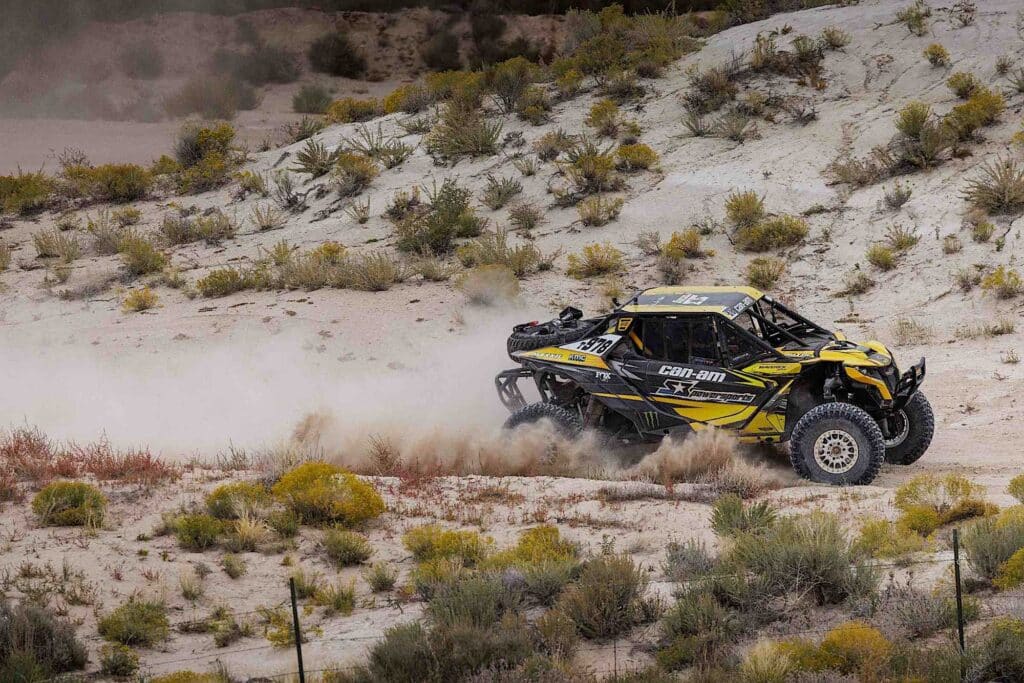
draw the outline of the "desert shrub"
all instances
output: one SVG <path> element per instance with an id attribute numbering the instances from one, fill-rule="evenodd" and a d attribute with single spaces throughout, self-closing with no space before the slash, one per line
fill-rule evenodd
<path id="1" fill-rule="evenodd" d="M 41 680 L 49 676 L 83 668 L 87 661 L 86 649 L 76 637 L 74 624 L 56 615 L 52 609 L 26 601 L 12 606 L 6 599 L 0 602 L 0 678 L 13 682 L 23 680 L 27 682 Z M 33 675 L 20 680 L 18 673 L 26 670 Z"/>
<path id="2" fill-rule="evenodd" d="M 353 526 L 374 518 L 383 513 L 385 508 L 383 500 L 372 485 L 343 469 L 323 462 L 307 462 L 285 473 L 272 489 L 273 494 L 306 523 L 336 523 Z"/>
<path id="3" fill-rule="evenodd" d="M 334 188 L 341 196 L 345 197 L 358 194 L 370 184 L 375 177 L 379 174 L 379 170 L 373 160 L 366 156 L 358 153 L 343 152 L 339 154 L 333 167 L 330 172 L 331 182 Z"/>
<path id="4" fill-rule="evenodd" d="M 385 563 L 378 562 L 367 568 L 362 572 L 363 578 L 373 593 L 378 593 L 391 591 L 394 587 L 397 581 L 397 572 Z"/>
<path id="5" fill-rule="evenodd" d="M 983 489 L 961 476 L 952 474 L 941 478 L 933 475 L 919 475 L 896 489 L 894 504 L 901 514 L 897 524 L 925 536 L 940 526 L 976 516 L 984 515 L 991 510 L 982 497 Z"/>
<path id="6" fill-rule="evenodd" d="M 1015 476 L 1011 479 L 1007 486 L 1007 492 L 1021 503 L 1024 504 L 1024 474 Z"/>
<path id="7" fill-rule="evenodd" d="M 776 249 L 780 249 L 800 244 L 806 237 L 809 231 L 807 222 L 799 217 L 784 214 L 779 216 L 766 219 L 753 225 L 739 228 L 736 232 L 736 242 L 740 248 L 748 251 L 761 252 Z"/>
<path id="8" fill-rule="evenodd" d="M 458 248 L 455 253 L 463 266 L 470 267 L 485 265 L 502 265 L 510 269 L 518 278 L 538 269 L 543 257 L 537 247 L 529 243 L 512 247 L 508 241 L 508 231 L 498 228 L 495 232 L 484 232 L 480 237 Z"/>
<path id="9" fill-rule="evenodd" d="M 144 198 L 150 191 L 152 184 L 152 177 L 146 169 L 134 164 L 108 164 L 99 166 L 93 169 L 93 195 L 96 199 L 118 203 L 124 203 L 138 200 Z"/>
<path id="10" fill-rule="evenodd" d="M 422 111 L 432 103 L 434 98 L 424 85 L 417 83 L 401 85 L 383 98 L 382 103 L 383 112 L 388 114 L 400 111 L 410 114 L 414 114 Z"/>
<path id="11" fill-rule="evenodd" d="M 977 77 L 970 73 L 964 72 L 954 72 L 947 80 L 947 85 L 954 94 L 961 99 L 967 99 L 973 94 L 975 90 L 982 86 Z"/>
<path id="12" fill-rule="evenodd" d="M 950 56 L 948 51 L 941 44 L 933 43 L 924 50 L 923 54 L 932 66 L 947 66 L 949 63 Z"/>
<path id="13" fill-rule="evenodd" d="M 896 252 L 889 246 L 880 244 L 870 245 L 866 253 L 866 257 L 869 263 L 880 270 L 885 271 L 892 270 L 896 265 Z"/>
<path id="14" fill-rule="evenodd" d="M 576 194 L 568 197 L 570 202 L 582 196 L 617 189 L 622 185 L 622 180 L 615 172 L 616 163 L 610 146 L 603 150 L 591 140 L 585 139 L 568 149 L 567 164 L 561 164 L 562 169 L 571 183 Z"/>
<path id="15" fill-rule="evenodd" d="M 1002 567 L 1024 546 L 1024 506 L 1015 506 L 1004 510 L 997 515 L 982 518 L 964 529 L 961 540 L 969 564 L 974 571 L 983 578 L 991 580 L 998 576 Z"/>
<path id="16" fill-rule="evenodd" d="M 143 275 L 161 271 L 167 265 L 167 257 L 147 238 L 136 236 L 130 236 L 122 239 L 119 245 L 119 250 L 126 268 L 133 275 Z"/>
<path id="17" fill-rule="evenodd" d="M 446 626 L 472 626 L 478 628 L 485 628 L 495 625 L 506 612 L 517 607 L 521 600 L 521 595 L 514 586 L 505 582 L 500 575 L 480 573 L 472 574 L 446 585 L 441 585 L 431 598 L 426 612 L 435 625 Z"/>
<path id="18" fill-rule="evenodd" d="M 918 138 L 931 117 L 931 109 L 928 104 L 918 101 L 913 101 L 900 110 L 897 116 L 896 123 L 896 128 L 900 133 L 909 138 Z"/>
<path id="19" fill-rule="evenodd" d="M 543 221 L 544 217 L 543 211 L 531 203 L 522 203 L 514 206 L 509 209 L 509 223 L 517 230 L 525 232 L 529 232 L 536 227 Z"/>
<path id="20" fill-rule="evenodd" d="M 581 279 L 620 271 L 624 266 L 624 256 L 622 252 L 608 242 L 601 244 L 593 244 L 585 246 L 579 254 L 569 254 L 568 259 L 568 265 L 567 274 L 577 279 Z"/>
<path id="21" fill-rule="evenodd" d="M 496 178 L 490 174 L 486 177 L 486 183 L 481 200 L 483 204 L 492 210 L 496 210 L 501 208 L 507 204 L 513 197 L 522 192 L 522 184 L 517 180 L 513 178 Z"/>
<path id="22" fill-rule="evenodd" d="M 304 84 L 296 93 L 292 99 L 292 103 L 293 111 L 305 114 L 324 114 L 331 103 L 331 97 L 326 88 L 318 84 Z"/>
<path id="23" fill-rule="evenodd" d="M 49 202 L 55 189 L 55 183 L 50 177 L 41 172 L 26 173 L 19 170 L 17 175 L 0 176 L 0 210 L 11 214 L 27 215 L 43 209 Z"/>
<path id="24" fill-rule="evenodd" d="M 183 85 L 181 89 L 165 100 L 164 105 L 166 112 L 172 116 L 186 116 L 192 114 L 198 114 L 209 120 L 222 119 L 229 120 L 235 117 L 238 111 L 247 111 L 255 109 L 259 104 L 260 98 L 254 89 L 242 80 L 226 76 L 216 76 L 204 75 L 192 78 Z"/>
<path id="25" fill-rule="evenodd" d="M 789 592 L 805 592 L 814 597 L 819 604 L 835 604 L 853 596 L 874 592 L 878 577 L 871 569 L 857 564 L 855 554 L 834 515 L 815 513 L 806 516 L 781 518 L 760 533 L 740 533 L 724 559 L 758 576 L 765 591 L 771 594 L 781 594 Z"/>
<path id="26" fill-rule="evenodd" d="M 139 669 L 139 657 L 131 648 L 120 644 L 105 644 L 100 649 L 100 673 L 107 676 L 116 677 L 127 677 L 132 675 Z"/>
<path id="27" fill-rule="evenodd" d="M 997 121 L 1006 107 L 1006 102 L 1002 95 L 982 87 L 976 90 L 965 103 L 955 106 L 944 118 L 942 123 L 947 128 L 961 141 L 970 139 L 977 129 L 991 125 Z"/>
<path id="28" fill-rule="evenodd" d="M 716 558 L 712 556 L 704 542 L 692 539 L 682 542 L 670 541 L 666 546 L 666 558 L 662 566 L 663 572 L 668 579 L 679 582 L 686 582 L 710 574 L 716 566 Z"/>
<path id="29" fill-rule="evenodd" d="M 884 201 L 887 207 L 891 209 L 897 210 L 907 203 L 910 199 L 912 195 L 912 189 L 896 181 L 892 187 L 884 190 Z"/>
<path id="30" fill-rule="evenodd" d="M 39 231 L 33 234 L 33 241 L 37 254 L 41 258 L 60 258 L 62 262 L 69 263 L 77 259 L 81 253 L 81 247 L 76 235 L 63 233 L 55 229 Z"/>
<path id="31" fill-rule="evenodd" d="M 827 632 L 819 645 L 815 646 L 805 641 L 786 641 L 780 644 L 781 651 L 790 657 L 797 670 L 822 671 L 833 670 L 845 674 L 856 674 L 872 680 L 884 672 L 893 651 L 893 646 L 880 631 L 861 621 L 852 621 L 841 624 Z"/>
<path id="32" fill-rule="evenodd" d="M 744 506 L 743 502 L 740 496 L 733 494 L 726 494 L 718 498 L 713 505 L 711 525 L 716 534 L 723 537 L 736 535 L 740 533 L 756 533 L 769 528 L 775 523 L 777 513 L 775 509 L 765 501 Z"/>
<path id="33" fill-rule="evenodd" d="M 958 621 L 955 600 L 949 593 L 948 586 L 942 586 L 932 591 L 927 591 L 908 586 L 897 586 L 887 590 L 884 613 L 892 618 L 900 628 L 912 638 L 927 637 L 939 631 L 954 627 Z M 964 596 L 963 603 L 965 622 L 977 619 L 980 614 L 980 603 L 972 596 Z"/>
<path id="34" fill-rule="evenodd" d="M 129 290 L 125 296 L 122 307 L 125 312 L 140 312 L 151 309 L 156 307 L 159 301 L 158 295 L 150 287 L 146 286 L 140 288 Z"/>
<path id="35" fill-rule="evenodd" d="M 385 291 L 391 288 L 395 283 L 401 282 L 408 276 L 406 265 L 382 250 L 369 253 L 360 254 L 349 262 L 351 285 L 354 289 L 366 291 Z"/>
<path id="36" fill-rule="evenodd" d="M 11 259 L 11 252 L 9 247 L 0 241 L 0 272 L 4 271 L 9 267 Z"/>
<path id="37" fill-rule="evenodd" d="M 175 519 L 173 527 L 176 538 L 181 547 L 190 550 L 201 552 L 214 546 L 224 529 L 223 523 L 219 519 L 207 514 L 194 513 L 181 515 Z"/>
<path id="38" fill-rule="evenodd" d="M 771 289 L 786 271 L 786 262 L 781 259 L 770 257 L 759 257 L 751 260 L 748 264 L 746 270 L 746 281 L 752 286 L 764 290 Z"/>
<path id="39" fill-rule="evenodd" d="M 703 258 L 713 255 L 713 251 L 703 249 L 701 245 L 701 235 L 699 229 L 694 226 L 681 232 L 673 232 L 669 239 L 660 249 L 660 253 L 666 257 L 678 260 L 685 258 Z"/>
<path id="40" fill-rule="evenodd" d="M 477 266 L 460 275 L 456 283 L 457 288 L 461 290 L 469 302 L 473 304 L 489 306 L 512 302 L 519 296 L 520 288 L 518 278 L 509 267 L 499 264 Z"/>
<path id="41" fill-rule="evenodd" d="M 237 555 L 231 553 L 227 553 L 222 557 L 220 562 L 224 572 L 232 579 L 237 579 L 246 573 L 247 567 L 245 560 Z"/>
<path id="42" fill-rule="evenodd" d="M 234 482 L 217 486 L 205 499 L 205 505 L 209 514 L 217 519 L 232 520 L 252 513 L 266 507 L 270 502 L 270 493 L 262 484 L 254 482 Z"/>
<path id="43" fill-rule="evenodd" d="M 480 234 L 485 224 L 485 220 L 478 218 L 470 204 L 472 194 L 470 190 L 460 187 L 454 179 L 446 178 L 440 187 L 435 187 L 429 198 L 430 209 L 422 212 L 414 212 L 400 221 L 396 227 L 398 249 L 403 251 L 436 254 L 441 255 L 451 251 L 457 238 L 474 237 Z"/>
<path id="44" fill-rule="evenodd" d="M 870 556 L 889 558 L 900 558 L 913 553 L 929 549 L 929 542 L 916 532 L 902 525 L 898 525 L 885 519 L 872 519 L 864 522 L 860 527 L 859 534 L 854 544 L 856 550 Z"/>
<path id="45" fill-rule="evenodd" d="M 336 31 L 321 36 L 310 44 L 307 54 L 311 67 L 316 71 L 347 78 L 360 79 L 366 74 L 367 63 L 365 58 L 352 43 L 347 33 Z"/>
<path id="46" fill-rule="evenodd" d="M 322 544 L 327 555 L 336 565 L 343 567 L 361 564 L 371 557 L 373 550 L 368 540 L 360 534 L 340 528 L 332 528 L 327 531 L 323 537 Z"/>
<path id="47" fill-rule="evenodd" d="M 504 113 L 511 113 L 517 109 L 521 100 L 537 76 L 537 67 L 528 60 L 522 57 L 515 57 L 496 65 L 488 74 L 487 82 L 496 102 Z"/>
<path id="48" fill-rule="evenodd" d="M 762 220 L 764 216 L 763 198 L 759 197 L 752 191 L 740 192 L 733 190 L 725 201 L 726 216 L 732 225 L 738 228 L 754 226 Z"/>
<path id="49" fill-rule="evenodd" d="M 972 641 L 971 658 L 968 675 L 971 680 L 1017 680 L 1024 676 L 1024 621 L 1019 618 L 1004 616 L 996 619 Z"/>
<path id="50" fill-rule="evenodd" d="M 327 584 L 318 588 L 313 594 L 313 599 L 315 604 L 325 607 L 327 615 L 335 614 L 350 615 L 355 606 L 355 580 L 346 583 L 338 582 L 334 584 Z"/>
<path id="51" fill-rule="evenodd" d="M 312 139 L 308 139 L 302 149 L 295 154 L 295 164 L 290 170 L 299 173 L 304 173 L 316 178 L 326 175 L 332 168 L 342 153 L 340 149 L 329 151 L 323 144 Z"/>
<path id="52" fill-rule="evenodd" d="M 476 532 L 444 529 L 436 525 L 428 524 L 411 529 L 402 536 L 403 545 L 410 551 L 417 562 L 458 558 L 464 566 L 471 567 L 483 560 L 489 552 L 492 541 Z"/>
<path id="53" fill-rule="evenodd" d="M 246 52 L 238 54 L 229 53 L 225 51 L 218 53 L 223 63 L 219 65 L 224 67 L 237 78 L 255 85 L 262 85 L 270 83 L 282 84 L 294 82 L 301 74 L 300 66 L 295 54 L 287 49 L 259 42 Z"/>
<path id="54" fill-rule="evenodd" d="M 206 126 L 195 123 L 187 123 L 181 128 L 176 139 L 174 148 L 175 160 L 181 167 L 187 168 L 197 165 L 206 158 L 214 156 L 226 157 L 231 153 L 236 134 L 235 129 L 229 124 L 225 123 L 212 126 Z"/>
<path id="55" fill-rule="evenodd" d="M 584 638 L 604 638 L 617 636 L 625 632 L 640 620 L 642 609 L 640 605 L 646 586 L 646 577 L 629 556 L 604 555 L 593 559 L 584 564 L 578 581 L 564 591 L 558 603 L 558 609 L 572 620 Z"/>
<path id="56" fill-rule="evenodd" d="M 1016 270 L 1001 265 L 981 279 L 981 286 L 983 290 L 990 291 L 999 299 L 1009 299 L 1018 296 L 1024 289 L 1024 281 Z"/>
<path id="57" fill-rule="evenodd" d="M 98 620 L 97 627 L 100 635 L 108 641 L 130 646 L 153 646 L 166 638 L 169 633 L 169 624 L 164 603 L 133 597 Z"/>
<path id="58" fill-rule="evenodd" d="M 1024 167 L 1011 159 L 1007 158 L 983 164 L 981 177 L 969 180 L 962 195 L 974 206 L 987 212 L 1005 213 L 1017 213 L 1024 209 Z"/>
<path id="59" fill-rule="evenodd" d="M 697 663 L 713 661 L 721 655 L 722 651 L 743 629 L 733 609 L 721 603 L 711 591 L 702 587 L 688 589 L 678 594 L 676 602 L 665 611 L 660 624 L 662 648 L 656 653 L 656 659 L 663 668 L 670 670 L 679 669 Z"/>
<path id="60" fill-rule="evenodd" d="M 542 161 L 551 161 L 557 158 L 561 154 L 567 152 L 572 149 L 576 144 L 575 138 L 561 129 L 547 132 L 534 142 L 533 147 Z"/>
<path id="61" fill-rule="evenodd" d="M 432 70 L 443 72 L 461 69 L 462 63 L 459 54 L 459 40 L 452 32 L 446 29 L 442 29 L 433 33 L 421 47 L 420 53 L 426 65 Z"/>
<path id="62" fill-rule="evenodd" d="M 623 198 L 606 198 L 599 195 L 587 198 L 579 202 L 577 209 L 581 222 L 586 226 L 602 226 L 618 218 L 624 202 Z"/>
<path id="63" fill-rule="evenodd" d="M 618 106 L 613 100 L 607 99 L 596 102 L 590 109 L 586 122 L 587 125 L 595 129 L 599 135 L 603 136 L 614 137 L 618 134 L 619 128 L 622 124 L 621 114 Z"/>
<path id="64" fill-rule="evenodd" d="M 468 102 L 462 99 L 455 99 L 446 104 L 439 119 L 424 140 L 427 151 L 437 158 L 454 162 L 463 156 L 476 157 L 493 155 L 497 152 L 499 139 L 502 129 L 502 123 L 495 121 L 488 121 L 475 102 Z"/>
<path id="65" fill-rule="evenodd" d="M 649 169 L 657 164 L 658 160 L 658 156 L 656 152 L 647 145 L 639 143 L 630 145 L 621 145 L 616 152 L 617 162 L 617 168 L 627 172 Z"/>
<path id="66" fill-rule="evenodd" d="M 179 192 L 184 194 L 205 192 L 223 186 L 231 181 L 231 172 L 237 162 L 233 158 L 217 153 L 212 153 L 205 156 L 192 166 L 182 169 L 177 178 Z"/>
<path id="67" fill-rule="evenodd" d="M 267 517 L 267 523 L 273 531 L 283 538 L 293 538 L 298 534 L 302 520 L 299 516 L 290 510 L 274 510 Z"/>
<path id="68" fill-rule="evenodd" d="M 382 113 L 382 107 L 379 101 L 375 99 L 360 99 L 347 97 L 333 102 L 326 108 L 324 113 L 328 121 L 332 123 L 346 123 L 367 121 L 376 117 Z"/>
<path id="69" fill-rule="evenodd" d="M 88 483 L 63 481 L 48 484 L 36 494 L 32 501 L 32 508 L 40 523 L 46 526 L 80 526 L 97 527 L 103 524 L 106 507 L 106 499 L 98 489 Z"/>

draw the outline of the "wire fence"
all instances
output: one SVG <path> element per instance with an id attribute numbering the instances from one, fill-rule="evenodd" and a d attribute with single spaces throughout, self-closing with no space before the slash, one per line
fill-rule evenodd
<path id="1" fill-rule="evenodd" d="M 292 630 L 291 644 L 277 645 L 270 643 L 145 661 L 144 669 L 152 673 L 166 672 L 168 667 L 202 662 L 208 665 L 216 665 L 235 655 L 265 651 L 281 651 L 290 647 L 295 647 L 297 661 L 301 663 L 302 650 L 346 643 L 363 645 L 382 640 L 382 634 L 309 636 L 301 631 L 297 599 L 292 595 L 289 600 L 251 610 L 230 613 L 232 618 L 245 617 L 282 609 L 291 604 L 292 612 L 291 626 Z M 966 657 L 965 621 L 962 595 L 963 591 L 958 529 L 953 532 L 953 550 L 943 552 L 934 557 L 892 562 L 864 562 L 852 566 L 865 568 L 898 570 L 920 565 L 945 566 L 953 572 L 953 597 L 956 601 L 956 633 L 962 656 Z M 635 666 L 631 669 L 628 660 L 619 664 L 619 639 L 593 642 L 581 642 L 574 648 L 576 652 L 613 655 L 612 667 L 586 667 L 592 674 L 620 676 L 639 669 Z M 837 627 L 779 626 L 777 622 L 765 626 L 762 635 L 773 638 L 818 637 L 835 631 Z M 355 670 L 360 665 L 354 664 L 305 669 L 301 668 L 274 674 L 259 674 L 258 678 L 276 680 L 294 679 L 304 682 L 307 675 Z M 1024 614 L 1024 594 L 993 594 L 977 598 L 979 606 L 991 616 L 1000 615 L 998 604 L 1016 604 Z M 750 574 L 735 572 L 721 572 L 702 575 L 686 581 L 670 581 L 674 585 L 685 587 L 718 579 L 750 579 Z M 209 617 L 182 620 L 169 626 L 176 631 L 186 631 L 207 621 Z M 637 642 L 653 636 L 658 624 L 654 623 L 639 631 L 631 631 L 629 642 Z M 101 642 L 103 638 L 97 635 L 82 639 L 88 642 Z M 400 604 L 394 603 L 384 606 L 403 611 Z M 58 677 L 50 680 L 56 683 L 69 679 Z"/>

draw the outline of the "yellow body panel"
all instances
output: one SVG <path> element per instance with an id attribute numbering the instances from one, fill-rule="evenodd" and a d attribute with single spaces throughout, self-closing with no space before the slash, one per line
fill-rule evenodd
<path id="1" fill-rule="evenodd" d="M 844 368 L 846 375 L 858 382 L 872 386 L 876 388 L 883 399 L 888 401 L 893 399 L 887 385 L 883 381 L 867 375 L 862 372 L 855 367 L 848 366 Z"/>
<path id="2" fill-rule="evenodd" d="M 743 372 L 755 375 L 783 376 L 799 374 L 802 368 L 802 364 L 797 362 L 786 363 L 778 362 L 759 362 L 744 368 Z"/>

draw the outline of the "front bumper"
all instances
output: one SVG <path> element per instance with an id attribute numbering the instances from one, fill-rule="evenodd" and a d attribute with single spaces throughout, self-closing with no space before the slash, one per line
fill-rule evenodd
<path id="1" fill-rule="evenodd" d="M 893 394 L 894 399 L 893 408 L 897 410 L 903 407 L 910 399 L 918 389 L 923 382 L 926 372 L 926 359 L 922 357 L 918 363 L 911 367 L 900 376 Z"/>

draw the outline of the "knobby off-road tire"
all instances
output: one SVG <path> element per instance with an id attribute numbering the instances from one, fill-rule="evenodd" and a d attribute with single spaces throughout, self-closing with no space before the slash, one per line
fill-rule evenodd
<path id="1" fill-rule="evenodd" d="M 884 437 L 876 421 L 864 410 L 850 403 L 832 402 L 813 407 L 799 419 L 792 433 L 790 443 L 790 458 L 793 468 L 800 476 L 813 481 L 835 485 L 856 484 L 868 484 L 874 479 L 884 461 L 885 453 Z"/>
<path id="2" fill-rule="evenodd" d="M 504 424 L 504 428 L 513 429 L 521 425 L 535 423 L 545 419 L 550 420 L 558 430 L 560 434 L 567 438 L 573 438 L 579 435 L 583 429 L 582 421 L 576 413 L 550 403 L 542 402 L 530 404 L 511 414 Z"/>
<path id="3" fill-rule="evenodd" d="M 927 450 L 934 435 L 935 423 L 933 411 L 926 397 L 918 390 L 897 414 L 896 427 L 897 434 L 893 439 L 885 441 L 885 460 L 890 463 L 901 465 L 909 465 L 917 461 Z"/>
<path id="4" fill-rule="evenodd" d="M 595 328 L 595 323 L 590 320 L 578 320 L 565 325 L 556 325 L 551 322 L 526 327 L 511 334 L 507 341 L 507 351 L 510 356 L 513 352 L 533 350 L 549 346 L 559 346 L 581 340 L 589 334 Z"/>

